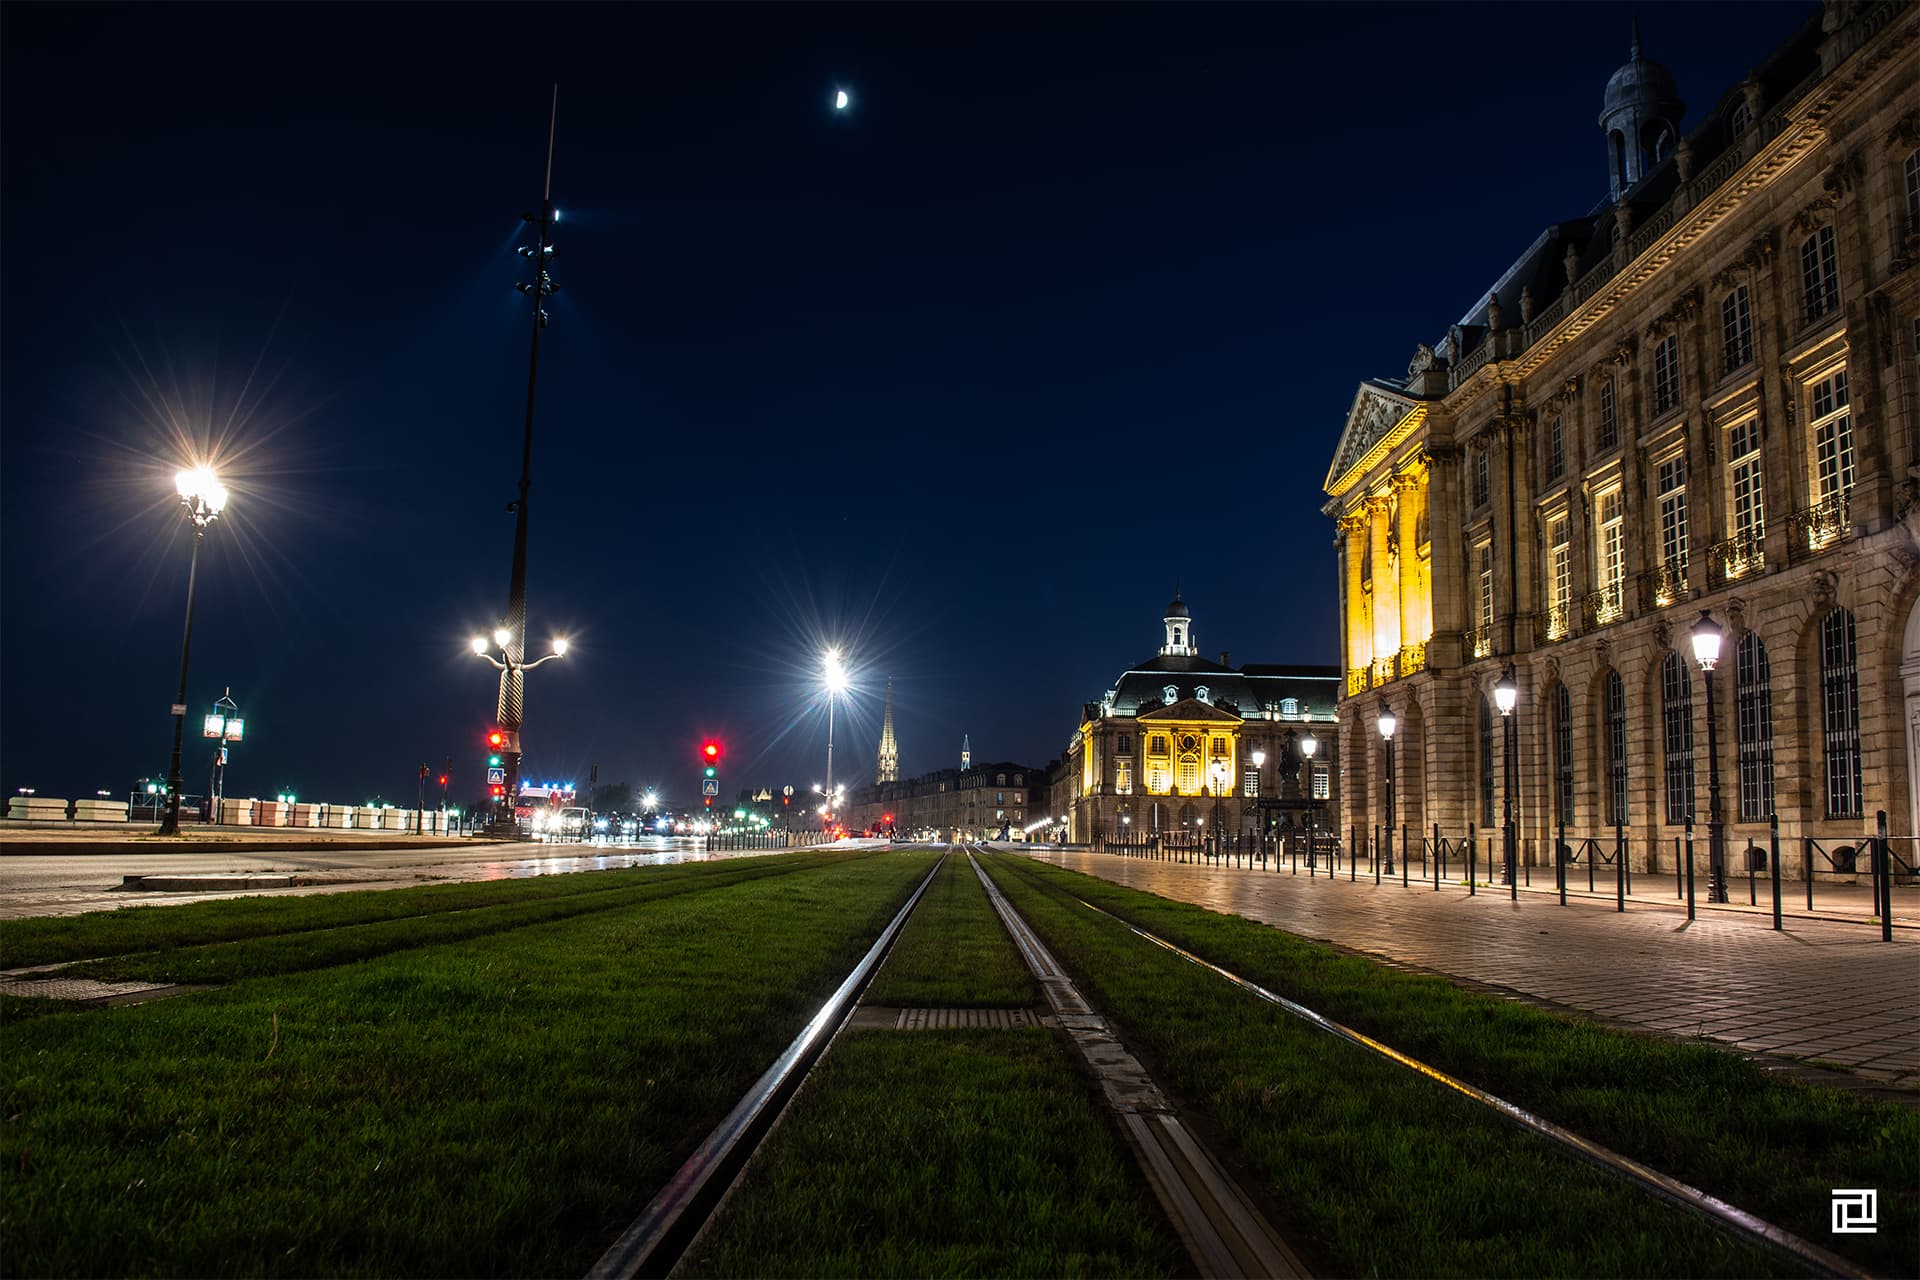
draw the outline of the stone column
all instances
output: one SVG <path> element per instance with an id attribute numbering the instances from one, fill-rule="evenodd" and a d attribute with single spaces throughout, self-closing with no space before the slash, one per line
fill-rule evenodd
<path id="1" fill-rule="evenodd" d="M 1363 598 L 1361 569 L 1365 546 L 1365 533 L 1369 523 L 1362 512 L 1350 512 L 1339 519 L 1336 529 L 1345 540 L 1344 555 L 1345 562 L 1343 623 L 1347 667 L 1349 671 L 1366 667 L 1372 655 L 1372 637 L 1363 615 Z"/>
<path id="2" fill-rule="evenodd" d="M 1390 660 L 1399 648 L 1400 620 L 1399 587 L 1390 549 L 1392 499 L 1383 495 L 1374 495 L 1366 501 L 1370 520 L 1373 584 L 1373 613 L 1372 646 L 1375 661 Z"/>
<path id="3" fill-rule="evenodd" d="M 1396 590 L 1399 604 L 1399 648 L 1425 639 L 1429 629 L 1422 615 L 1427 594 L 1421 590 L 1417 549 L 1418 531 L 1418 514 L 1425 487 L 1420 476 L 1409 471 L 1394 476 L 1393 486 L 1398 496 L 1397 527 L 1399 552 Z"/>

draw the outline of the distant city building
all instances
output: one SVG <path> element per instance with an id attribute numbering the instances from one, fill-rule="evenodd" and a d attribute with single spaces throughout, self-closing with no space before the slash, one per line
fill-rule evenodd
<path id="1" fill-rule="evenodd" d="M 1341 677 L 1336 667 L 1256 665 L 1234 668 L 1223 651 L 1218 662 L 1199 656 L 1189 607 L 1177 595 L 1163 615 L 1164 642 L 1155 655 L 1122 672 L 1100 700 L 1084 704 L 1079 725 L 1054 776 L 1051 816 L 1064 820 L 1067 839 L 1075 842 L 1132 839 L 1177 832 L 1196 839 L 1209 830 L 1278 832 L 1298 826 L 1311 806 L 1325 825 L 1338 803 L 1336 703 Z M 1308 763 L 1300 745 L 1312 733 L 1316 757 Z"/>
<path id="2" fill-rule="evenodd" d="M 883 728 L 878 751 L 876 780 L 881 784 L 896 781 L 898 777 L 898 753 L 894 727 L 892 695 L 892 681 L 889 677 L 887 684 L 887 692 Z"/>
<path id="3" fill-rule="evenodd" d="M 1633 865 L 1671 870 L 1686 818 L 1698 821 L 1697 859 L 1705 865 L 1709 781 L 1720 778 L 1730 850 L 1766 842 L 1777 811 L 1790 871 L 1800 868 L 1799 836 L 1854 842 L 1886 808 L 1896 833 L 1912 833 L 1920 795 L 1911 735 L 1920 733 L 1920 553 L 1920 421 L 1920 5 L 1829 2 L 1683 136 L 1677 86 L 1633 37 L 1630 59 L 1606 85 L 1600 114 L 1611 203 L 1545 229 L 1444 336 L 1418 347 L 1405 375 L 1361 384 L 1324 486 L 1336 524 L 1345 679 L 1339 712 L 1342 828 L 1382 821 L 1385 777 L 1379 712 L 1396 713 L 1396 819 L 1417 832 L 1498 828 L 1508 759 L 1494 685 L 1510 669 L 1518 686 L 1513 762 L 1520 833 L 1550 862 L 1550 830 L 1609 837 L 1616 822 L 1630 833 Z M 1713 688 L 1718 759 L 1710 758 L 1706 693 L 1689 635 L 1704 610 L 1726 629 Z"/>
<path id="4" fill-rule="evenodd" d="M 892 814 L 892 827 L 903 835 L 930 830 L 939 838 L 989 839 L 1005 831 L 1011 839 L 1024 839 L 1023 828 L 1044 813 L 1034 806 L 1044 801 L 1044 771 L 1008 761 L 956 769 L 950 768 L 905 779 L 856 788 L 848 797 L 846 824 L 853 829 L 880 828 Z"/>

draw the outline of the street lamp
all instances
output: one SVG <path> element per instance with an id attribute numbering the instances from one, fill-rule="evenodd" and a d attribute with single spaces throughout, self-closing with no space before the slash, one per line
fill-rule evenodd
<path id="1" fill-rule="evenodd" d="M 1385 790 L 1385 859 L 1384 874 L 1391 876 L 1394 870 L 1393 854 L 1394 798 L 1394 734 L 1397 727 L 1397 719 L 1389 707 L 1383 705 L 1377 719 L 1378 730 L 1385 743 L 1386 761 Z"/>
<path id="2" fill-rule="evenodd" d="M 488 638 L 477 635 L 469 639 L 472 653 L 501 672 L 500 687 L 497 709 L 501 737 L 500 754 L 506 770 L 503 801 L 507 814 L 511 816 L 518 789 L 521 752 L 519 733 L 524 673 L 567 653 L 568 641 L 556 636 L 548 653 L 531 662 L 523 661 L 524 638 L 504 622 L 491 633 L 492 646 L 500 650 L 498 659 L 491 654 Z"/>
<path id="3" fill-rule="evenodd" d="M 194 593 L 200 544 L 207 526 L 217 519 L 226 504 L 228 493 L 209 466 L 203 465 L 176 473 L 176 488 L 194 530 L 183 633 L 179 693 L 171 709 L 174 722 L 168 781 L 167 809 L 157 835 L 177 835 L 179 822 L 182 739 L 186 708 Z"/>
<path id="4" fill-rule="evenodd" d="M 823 655 L 823 682 L 827 697 L 829 717 L 829 730 L 827 748 L 826 784 L 825 789 L 830 797 L 833 792 L 832 767 L 834 716 L 834 697 L 844 692 L 847 686 L 847 675 L 837 648 L 828 648 Z"/>
<path id="5" fill-rule="evenodd" d="M 1514 731 L 1512 715 L 1517 703 L 1518 689 L 1513 670 L 1510 665 L 1494 685 L 1495 700 L 1503 722 L 1504 772 L 1503 799 L 1503 865 L 1510 888 L 1510 899 L 1517 901 L 1516 848 L 1513 820 L 1514 762 Z"/>
<path id="6" fill-rule="evenodd" d="M 1225 760 L 1217 757 L 1210 762 L 1208 773 L 1213 799 L 1214 834 L 1213 839 L 1216 852 L 1220 852 L 1224 847 L 1224 835 L 1219 820 L 1221 794 L 1230 781 L 1229 769 Z"/>
<path id="7" fill-rule="evenodd" d="M 1709 766 L 1709 902 L 1720 903 L 1728 901 L 1717 742 L 1717 724 L 1713 685 L 1713 674 L 1720 655 L 1724 629 L 1704 609 L 1690 630 L 1694 655 L 1704 675 L 1707 712 Z"/>
<path id="8" fill-rule="evenodd" d="M 1307 789 L 1308 843 L 1310 874 L 1315 867 L 1316 800 L 1314 793 L 1313 761 L 1317 753 L 1319 744 L 1310 727 L 1305 737 L 1301 739 L 1299 744 L 1302 755 L 1307 765 L 1308 782 Z"/>

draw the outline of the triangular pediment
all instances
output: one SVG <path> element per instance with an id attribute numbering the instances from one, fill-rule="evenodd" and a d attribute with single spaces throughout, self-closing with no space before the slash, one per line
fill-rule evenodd
<path id="1" fill-rule="evenodd" d="M 1243 718 L 1225 710 L 1194 698 L 1184 698 L 1172 704 L 1139 714 L 1136 719 L 1141 722 L 1165 722 L 1239 724 L 1244 722 Z"/>
<path id="2" fill-rule="evenodd" d="M 1337 485 L 1353 468 L 1401 422 L 1419 406 L 1419 401 L 1378 381 L 1368 381 L 1361 384 L 1350 409 L 1342 436 L 1323 488 L 1330 494 L 1338 495 Z"/>

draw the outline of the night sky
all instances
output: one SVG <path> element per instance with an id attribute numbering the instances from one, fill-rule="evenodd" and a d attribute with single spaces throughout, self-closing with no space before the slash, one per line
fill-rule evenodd
<path id="1" fill-rule="evenodd" d="M 552 83 L 560 84 L 553 185 L 561 221 L 534 436 L 528 647 L 565 633 L 573 650 L 527 678 L 527 776 L 626 782 L 690 799 L 700 738 L 726 742 L 725 788 L 820 781 L 826 738 L 817 655 L 838 642 L 857 682 L 835 725 L 836 778 L 871 780 L 885 679 L 893 677 L 903 775 L 957 764 L 963 732 L 976 759 L 1046 763 L 1119 670 L 1152 654 L 1176 581 L 1193 611 L 1201 650 L 1240 662 L 1337 662 L 1335 562 L 1320 487 L 1359 379 L 1403 373 L 1416 341 L 1436 341 L 1548 222 L 1584 215 L 1606 194 L 1600 94 L 1628 53 L 1631 5 L 1055 6 L 38 6 L 0 9 L 0 540 L 0 785 L 72 798 L 166 768 L 190 541 L 171 477 L 189 455 L 214 457 L 234 496 L 204 544 L 195 617 L 185 789 L 204 790 L 208 757 L 197 718 L 229 686 L 249 724 L 228 794 L 410 803 L 417 764 L 455 758 L 454 800 L 473 800 L 498 677 L 466 649 L 505 609 L 527 372 L 528 304 L 516 291 L 523 212 L 538 208 Z M 1693 123 L 1815 9 L 1810 5 L 1640 5 L 1647 53 L 1674 72 Z"/>

